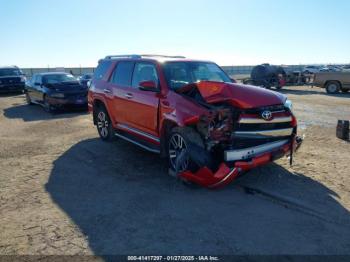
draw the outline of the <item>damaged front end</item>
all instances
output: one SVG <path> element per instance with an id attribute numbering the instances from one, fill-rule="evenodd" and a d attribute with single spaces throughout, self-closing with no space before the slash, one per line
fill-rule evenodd
<path id="1" fill-rule="evenodd" d="M 197 131 L 204 141 L 204 148 L 190 143 L 186 153 L 188 158 L 198 166 L 198 170 L 186 170 L 178 173 L 179 178 L 210 188 L 217 188 L 226 185 L 232 181 L 240 174 L 251 169 L 268 163 L 284 156 L 289 156 L 292 164 L 293 154 L 300 146 L 303 139 L 297 136 L 297 125 L 295 117 L 288 108 L 284 107 L 283 102 L 276 105 L 254 107 L 241 105 L 248 104 L 247 100 L 235 101 L 232 95 L 233 87 L 224 83 L 208 82 L 203 82 L 184 87 L 179 93 L 184 95 L 207 107 L 207 113 L 197 117 L 193 117 L 185 123 Z"/>

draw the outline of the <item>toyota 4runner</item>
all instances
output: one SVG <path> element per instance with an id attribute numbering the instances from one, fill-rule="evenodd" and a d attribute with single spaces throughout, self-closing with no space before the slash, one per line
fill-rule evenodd
<path id="1" fill-rule="evenodd" d="M 297 121 L 291 110 L 291 102 L 282 94 L 257 87 L 235 83 L 219 66 L 212 62 L 192 60 L 177 56 L 139 55 L 122 55 L 120 56 L 108 56 L 100 60 L 91 82 L 88 97 L 89 110 L 93 115 L 93 121 L 102 140 L 109 141 L 117 136 L 152 152 L 160 153 L 162 157 L 167 158 L 169 163 L 169 172 L 185 181 L 192 182 L 211 188 L 222 186 L 234 180 L 240 173 L 287 155 L 292 159 L 293 153 L 303 141 L 297 135 Z"/>

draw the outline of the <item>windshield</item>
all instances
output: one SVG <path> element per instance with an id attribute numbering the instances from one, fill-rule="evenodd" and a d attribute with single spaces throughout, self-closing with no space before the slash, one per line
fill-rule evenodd
<path id="1" fill-rule="evenodd" d="M 18 76 L 22 75 L 21 71 L 19 69 L 13 68 L 2 68 L 4 69 L 0 69 L 0 76 Z"/>
<path id="2" fill-rule="evenodd" d="M 167 82 L 170 89 L 176 90 L 184 86 L 192 83 L 196 83 L 202 81 L 230 82 L 232 82 L 226 74 L 220 67 L 213 63 L 203 62 L 168 62 L 164 64 L 164 71 Z"/>
<path id="3" fill-rule="evenodd" d="M 43 83 L 46 84 L 55 84 L 65 82 L 77 82 L 77 80 L 73 75 L 67 74 L 49 74 L 51 75 L 47 75 L 43 76 Z"/>

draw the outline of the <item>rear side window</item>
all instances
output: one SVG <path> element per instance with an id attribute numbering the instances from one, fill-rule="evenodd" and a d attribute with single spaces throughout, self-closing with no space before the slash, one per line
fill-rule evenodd
<path id="1" fill-rule="evenodd" d="M 37 84 L 41 84 L 42 79 L 41 75 L 36 75 L 34 84 L 37 83 Z"/>
<path id="2" fill-rule="evenodd" d="M 94 79 L 99 80 L 103 78 L 110 66 L 111 65 L 111 61 L 101 61 L 97 67 L 94 73 Z"/>
<path id="3" fill-rule="evenodd" d="M 138 88 L 139 87 L 139 83 L 145 81 L 152 81 L 158 84 L 158 77 L 156 68 L 154 64 L 148 63 L 141 63 L 141 62 L 136 64 L 133 76 L 132 85 L 134 88 Z"/>
<path id="4" fill-rule="evenodd" d="M 126 86 L 131 86 L 131 80 L 134 66 L 134 62 L 129 61 L 125 61 L 123 62 L 119 62 L 116 67 L 116 68 L 113 73 L 111 80 L 111 82 L 117 85 Z"/>

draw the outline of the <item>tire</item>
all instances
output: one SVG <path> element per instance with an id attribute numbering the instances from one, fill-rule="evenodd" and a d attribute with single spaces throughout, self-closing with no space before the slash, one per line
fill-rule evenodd
<path id="1" fill-rule="evenodd" d="M 326 92 L 329 94 L 334 94 L 338 93 L 341 88 L 340 83 L 335 81 L 329 81 L 326 85 Z"/>
<path id="2" fill-rule="evenodd" d="M 47 98 L 46 94 L 43 98 L 44 102 L 43 103 L 44 110 L 49 113 L 53 113 L 55 108 L 51 105 L 47 99 Z"/>
<path id="3" fill-rule="evenodd" d="M 189 145 L 193 144 L 204 149 L 204 144 L 202 139 L 198 133 L 194 129 L 187 127 L 182 128 L 176 127 L 171 130 L 171 131 L 167 141 L 167 152 L 169 164 L 169 174 L 173 176 L 183 171 L 188 170 L 192 172 L 196 172 L 200 167 L 190 159 L 188 155 L 186 155 L 186 151 Z M 178 159 L 182 157 L 184 159 Z"/>
<path id="4" fill-rule="evenodd" d="M 99 135 L 102 140 L 107 142 L 111 141 L 115 139 L 115 135 L 111 120 L 106 109 L 102 106 L 100 106 L 96 109 L 95 113 L 96 119 L 96 124 L 97 130 Z"/>
<path id="5" fill-rule="evenodd" d="M 26 97 L 26 101 L 28 105 L 33 105 L 33 104 L 30 97 L 28 93 L 26 91 L 25 95 Z"/>

